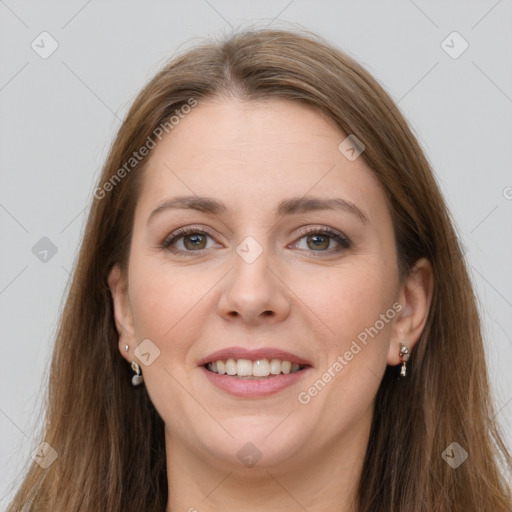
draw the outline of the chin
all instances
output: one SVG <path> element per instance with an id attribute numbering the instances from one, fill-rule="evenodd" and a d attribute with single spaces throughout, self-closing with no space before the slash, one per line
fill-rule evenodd
<path id="1" fill-rule="evenodd" d="M 214 464 L 222 464 L 230 471 L 250 468 L 269 469 L 288 464 L 302 449 L 310 436 L 303 423 L 299 425 L 296 421 L 292 420 L 293 414 L 284 420 L 286 415 L 280 417 L 270 416 L 240 416 L 225 420 L 222 424 L 233 437 L 231 437 L 222 429 L 209 430 L 205 432 L 195 432 L 202 446 L 203 458 L 205 453 L 209 454 Z"/>

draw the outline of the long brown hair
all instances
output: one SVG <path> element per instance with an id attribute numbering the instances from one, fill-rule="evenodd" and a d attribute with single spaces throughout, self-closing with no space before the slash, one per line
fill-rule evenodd
<path id="1" fill-rule="evenodd" d="M 206 41 L 176 57 L 149 82 L 136 98 L 112 145 L 90 209 L 86 230 L 59 328 L 51 365 L 45 419 L 41 436 L 59 455 L 46 470 L 33 461 L 8 510 L 62 512 L 97 510 L 108 512 L 165 511 L 168 496 L 163 422 L 153 406 L 145 387 L 131 387 L 131 370 L 118 351 L 118 335 L 114 324 L 112 301 L 107 282 L 108 273 L 116 262 L 124 268 L 128 260 L 135 204 L 148 157 L 129 168 L 125 163 L 166 123 L 172 137 L 169 119 L 191 102 L 218 96 L 235 96 L 248 101 L 275 98 L 307 103 L 336 122 L 345 134 L 353 134 L 367 147 L 362 155 L 385 188 L 392 214 L 401 273 L 407 273 L 418 259 L 425 256 L 432 263 L 435 285 L 427 324 L 408 361 L 409 377 L 399 382 L 395 368 L 388 367 L 377 394 L 373 423 L 359 487 L 358 512 L 479 511 L 510 512 L 512 504 L 504 472 L 512 463 L 495 422 L 488 382 L 479 316 L 473 289 L 449 214 L 426 157 L 395 104 L 379 84 L 360 65 L 321 38 L 304 30 L 244 30 L 219 40 Z M 455 469 L 441 455 L 454 441 L 468 453 L 468 459 Z"/>

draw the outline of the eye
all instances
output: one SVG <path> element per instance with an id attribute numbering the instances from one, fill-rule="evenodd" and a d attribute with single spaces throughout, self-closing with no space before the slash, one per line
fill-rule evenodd
<path id="1" fill-rule="evenodd" d="M 207 237 L 212 237 L 208 232 L 192 227 L 188 227 L 177 230 L 167 237 L 161 244 L 162 248 L 168 249 L 172 252 L 184 254 L 194 252 L 200 252 L 211 247 L 206 247 L 207 241 Z M 175 247 L 175 243 L 179 246 L 181 243 L 181 247 Z"/>
<path id="2" fill-rule="evenodd" d="M 301 237 L 299 240 L 306 239 L 306 247 L 297 247 L 306 250 L 312 250 L 315 252 L 327 252 L 329 253 L 338 252 L 344 249 L 348 249 L 352 246 L 350 240 L 343 234 L 329 228 L 308 228 L 300 231 Z M 339 246 L 333 249 L 330 246 L 333 241 L 337 243 Z M 297 246 L 298 242 L 294 245 Z"/>

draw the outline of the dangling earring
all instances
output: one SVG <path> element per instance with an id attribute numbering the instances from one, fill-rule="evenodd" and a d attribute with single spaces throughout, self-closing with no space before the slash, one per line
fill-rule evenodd
<path id="1" fill-rule="evenodd" d="M 135 361 L 132 361 L 131 366 L 132 370 L 137 373 L 136 374 L 132 376 L 132 385 L 135 386 L 141 385 L 143 381 L 143 377 L 139 366 Z"/>
<path id="2" fill-rule="evenodd" d="M 403 377 L 407 376 L 406 375 L 406 363 L 409 359 L 409 347 L 401 343 L 401 347 L 399 352 L 399 356 L 402 363 L 400 374 Z"/>

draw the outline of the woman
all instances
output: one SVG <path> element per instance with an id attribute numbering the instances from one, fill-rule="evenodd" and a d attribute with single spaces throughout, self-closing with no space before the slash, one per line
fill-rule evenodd
<path id="1" fill-rule="evenodd" d="M 9 510 L 93 511 L 265 510 L 352 511 L 511 511 L 510 490 L 502 473 L 512 462 L 494 422 L 475 298 L 448 211 L 426 159 L 400 112 L 378 83 L 358 64 L 316 36 L 276 30 L 243 31 L 221 42 L 208 42 L 178 56 L 151 80 L 135 100 L 114 142 L 97 188 L 56 343 L 51 372 L 47 414 L 39 451 Z"/>

